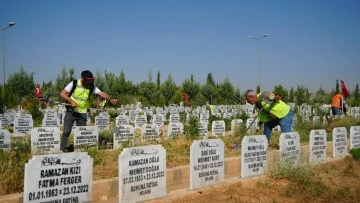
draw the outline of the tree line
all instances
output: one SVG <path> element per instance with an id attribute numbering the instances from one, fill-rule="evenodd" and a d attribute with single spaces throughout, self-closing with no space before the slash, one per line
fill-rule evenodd
<path id="1" fill-rule="evenodd" d="M 157 73 L 156 82 L 153 78 L 153 74 L 149 72 L 147 80 L 136 83 L 126 78 L 123 71 L 118 75 L 105 71 L 104 73 L 98 71 L 94 75 L 95 79 L 95 85 L 105 92 L 109 93 L 113 97 L 119 100 L 118 106 L 125 104 L 131 104 L 140 101 L 145 106 L 166 106 L 183 102 L 186 104 L 184 97 L 185 93 L 191 106 L 203 105 L 205 104 L 224 105 L 245 104 L 245 100 L 244 95 L 240 93 L 240 89 L 235 87 L 227 77 L 222 82 L 216 82 L 213 77 L 212 73 L 207 74 L 206 82 L 202 84 L 195 80 L 193 75 L 183 81 L 181 85 L 176 84 L 171 74 L 168 75 L 165 81 L 161 81 L 161 74 L 159 70 Z M 34 73 L 27 73 L 21 65 L 19 72 L 12 74 L 8 77 L 4 87 L 1 88 L 0 111 L 2 114 L 5 106 L 8 108 L 14 108 L 19 105 L 23 106 L 29 103 L 36 102 L 35 93 L 36 83 L 34 80 Z M 328 92 L 321 87 L 314 93 L 303 85 L 297 85 L 297 88 L 286 89 L 280 84 L 274 86 L 273 92 L 281 96 L 283 101 L 288 102 L 292 102 L 298 105 L 304 104 L 315 105 L 330 104 L 332 98 L 335 94 L 340 93 L 340 88 L 339 81 L 336 79 L 335 88 Z M 74 77 L 75 69 L 62 67 L 55 80 L 45 81 L 40 84 L 41 88 L 42 96 L 50 96 L 55 101 L 60 101 L 59 93 L 68 83 L 77 78 Z M 347 99 L 347 103 L 351 106 L 360 106 L 360 95 L 358 83 Z M 257 92 L 261 88 L 257 85 Z M 95 99 L 91 99 L 92 103 L 95 103 Z"/>

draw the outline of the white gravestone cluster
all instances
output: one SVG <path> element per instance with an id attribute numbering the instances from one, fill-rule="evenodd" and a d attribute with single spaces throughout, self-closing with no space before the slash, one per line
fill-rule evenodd
<path id="1" fill-rule="evenodd" d="M 148 146 L 128 148 L 124 149 L 119 156 L 119 201 L 129 203 L 142 201 L 162 197 L 166 195 L 166 150 L 160 145 L 152 145 Z"/>

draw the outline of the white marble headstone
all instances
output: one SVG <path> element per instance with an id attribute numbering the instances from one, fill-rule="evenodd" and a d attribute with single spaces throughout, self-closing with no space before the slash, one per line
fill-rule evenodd
<path id="1" fill-rule="evenodd" d="M 166 196 L 166 151 L 162 145 L 150 145 L 141 147 L 125 148 L 119 156 L 119 202 L 129 203 L 138 202 L 161 197 Z"/>
<path id="2" fill-rule="evenodd" d="M 169 122 L 173 123 L 178 122 L 180 122 L 180 115 L 176 113 L 172 114 L 170 114 L 169 121 Z"/>
<path id="3" fill-rule="evenodd" d="M 32 154 L 44 154 L 59 153 L 60 151 L 60 129 L 57 127 L 38 127 L 40 128 L 36 128 L 32 129 L 31 134 L 31 150 Z"/>
<path id="4" fill-rule="evenodd" d="M 337 127 L 332 130 L 333 142 L 333 158 L 337 158 L 344 157 L 348 154 L 347 151 L 347 129 L 344 127 Z"/>
<path id="5" fill-rule="evenodd" d="M 165 121 L 164 116 L 163 114 L 154 114 L 152 118 L 153 122 L 153 124 L 154 124 L 160 127 L 164 126 L 164 119 Z"/>
<path id="6" fill-rule="evenodd" d="M 360 126 L 351 126 L 350 131 L 350 149 L 355 148 L 360 148 Z"/>
<path id="7" fill-rule="evenodd" d="M 241 177 L 244 178 L 248 177 L 261 175 L 267 172 L 267 153 L 268 143 L 267 139 L 265 135 L 255 135 L 253 136 L 245 136 L 242 141 L 241 164 Z"/>
<path id="8" fill-rule="evenodd" d="M 190 150 L 190 190 L 201 188 L 212 185 L 217 184 L 223 183 L 224 179 L 224 144 L 222 140 L 218 139 L 212 139 L 210 140 L 195 140 L 192 144 Z"/>
<path id="9" fill-rule="evenodd" d="M 99 131 L 97 126 L 76 126 L 74 130 L 74 147 L 78 148 L 82 146 L 98 146 L 99 138 Z"/>
<path id="10" fill-rule="evenodd" d="M 297 166 L 300 162 L 300 137 L 298 132 L 291 132 L 287 133 L 281 133 L 280 138 L 279 145 L 280 143 L 280 161 L 282 165 L 286 165 Z"/>
<path id="11" fill-rule="evenodd" d="M 135 129 L 141 129 L 146 123 L 147 125 L 147 119 L 146 115 L 136 115 L 135 120 Z"/>
<path id="12" fill-rule="evenodd" d="M 115 122 L 116 126 L 125 125 L 129 125 L 130 120 L 128 116 L 124 115 L 120 115 L 116 117 Z"/>
<path id="13" fill-rule="evenodd" d="M 200 121 L 199 124 L 199 135 L 204 138 L 207 138 L 208 136 L 208 122 L 206 121 Z"/>
<path id="14" fill-rule="evenodd" d="M 253 118 L 249 118 L 247 119 L 246 120 L 246 128 L 252 131 L 255 131 L 257 126 L 258 126 L 258 119 Z"/>
<path id="15" fill-rule="evenodd" d="M 79 153 L 72 153 L 34 156 L 25 166 L 23 202 L 91 202 L 92 187 L 93 159 L 85 152 Z"/>
<path id="16" fill-rule="evenodd" d="M 10 132 L 8 130 L 4 129 L 0 129 L 0 150 L 3 149 L 1 150 L 6 150 L 6 151 L 10 150 L 11 146 L 10 143 L 11 145 Z"/>
<path id="17" fill-rule="evenodd" d="M 24 117 L 20 116 L 22 117 L 16 118 L 15 117 L 14 124 L 14 135 L 19 135 L 30 134 L 32 129 L 33 129 L 33 120 L 32 118 Z"/>
<path id="18" fill-rule="evenodd" d="M 221 136 L 225 136 L 225 122 L 222 120 L 216 120 L 218 121 L 213 121 L 212 124 L 212 136 L 218 137 Z"/>
<path id="19" fill-rule="evenodd" d="M 170 122 L 168 125 L 168 129 L 167 134 L 169 138 L 177 135 L 182 135 L 184 130 L 184 126 L 183 124 L 179 122 L 175 122 L 175 123 Z"/>
<path id="20" fill-rule="evenodd" d="M 110 116 L 103 115 L 99 115 L 95 117 L 95 126 L 97 126 L 99 130 L 109 130 L 110 118 Z"/>
<path id="21" fill-rule="evenodd" d="M 326 160 L 327 139 L 327 134 L 325 130 L 324 129 L 320 129 L 318 130 L 311 130 L 310 135 L 310 153 L 309 160 L 310 158 L 310 163 L 318 163 Z"/>
<path id="22" fill-rule="evenodd" d="M 134 127 L 131 125 L 122 125 L 115 127 L 114 132 L 114 141 L 113 148 L 119 148 L 121 143 L 124 142 L 132 140 L 134 140 Z"/>
<path id="23" fill-rule="evenodd" d="M 161 139 L 160 135 L 160 131 L 158 126 L 153 124 L 145 124 L 141 129 L 141 137 L 142 141 L 150 140 L 148 141 L 155 140 L 159 140 Z"/>

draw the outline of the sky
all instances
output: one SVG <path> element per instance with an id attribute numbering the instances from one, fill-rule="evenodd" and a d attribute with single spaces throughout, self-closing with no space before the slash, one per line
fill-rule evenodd
<path id="1" fill-rule="evenodd" d="M 5 28 L 11 20 L 17 24 L 5 30 L 5 76 L 19 72 L 21 65 L 27 73 L 34 73 L 35 82 L 55 80 L 62 68 L 76 68 L 75 76 L 80 77 L 81 71 L 87 69 L 93 72 L 110 73 L 118 75 L 123 71 L 126 78 L 136 83 L 147 80 L 150 72 L 154 82 L 159 71 L 162 83 L 171 74 L 178 86 L 192 75 L 200 84 L 204 84 L 208 73 L 212 73 L 216 82 L 221 83 L 227 78 L 242 93 L 248 89 L 255 89 L 259 81 L 263 90 L 272 90 L 276 84 L 288 89 L 303 85 L 314 92 L 321 87 L 327 91 L 335 89 L 336 80 L 344 80 L 351 92 L 360 81 L 360 0 L 303 0 L 299 1 L 285 0 L 261 0 L 257 1 L 235 0 L 135 0 L 128 1 L 114 0 L 60 0 L 0 0 L 0 29 Z M 3 57 L 1 57 L 0 83 L 3 83 Z M 270 34 L 258 40 L 249 38 L 249 36 L 259 37 Z"/>

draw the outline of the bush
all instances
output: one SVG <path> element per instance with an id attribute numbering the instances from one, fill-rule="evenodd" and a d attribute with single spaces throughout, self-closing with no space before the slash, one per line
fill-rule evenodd
<path id="1" fill-rule="evenodd" d="M 350 150 L 350 153 L 354 159 L 359 160 L 360 160 L 360 148 L 354 148 Z"/>

